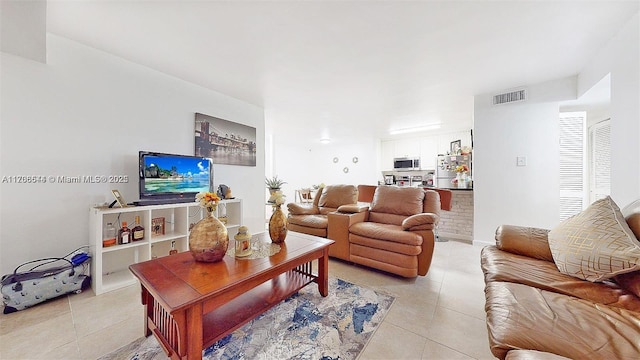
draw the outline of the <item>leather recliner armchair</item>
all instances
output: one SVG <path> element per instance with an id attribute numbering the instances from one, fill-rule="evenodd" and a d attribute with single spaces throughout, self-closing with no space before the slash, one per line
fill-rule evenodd
<path id="1" fill-rule="evenodd" d="M 348 253 L 342 251 L 337 257 L 359 264 L 407 277 L 423 276 L 427 274 L 433 255 L 435 237 L 434 230 L 439 220 L 440 208 L 440 196 L 436 191 L 417 188 L 390 186 L 378 186 L 375 190 L 369 210 L 364 211 L 356 206 L 341 206 L 337 212 L 329 214 L 329 222 L 332 227 L 329 232 L 329 238 L 336 242 L 332 247 L 348 249 Z"/>
<path id="2" fill-rule="evenodd" d="M 318 190 L 314 199 L 313 203 L 288 203 L 287 206 L 289 212 L 287 230 L 299 232 L 322 237 L 327 237 L 329 224 L 327 214 L 334 212 L 342 205 L 353 204 L 357 204 L 358 195 L 358 191 L 356 187 L 352 185 L 329 185 Z"/>

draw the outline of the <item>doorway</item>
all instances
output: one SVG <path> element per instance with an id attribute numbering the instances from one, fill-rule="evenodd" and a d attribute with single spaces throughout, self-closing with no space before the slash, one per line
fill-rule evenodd
<path id="1" fill-rule="evenodd" d="M 560 142 L 561 156 L 560 175 L 560 217 L 561 221 L 580 212 L 593 202 L 610 194 L 611 137 L 610 95 L 611 91 L 609 73 L 577 100 L 560 103 Z"/>

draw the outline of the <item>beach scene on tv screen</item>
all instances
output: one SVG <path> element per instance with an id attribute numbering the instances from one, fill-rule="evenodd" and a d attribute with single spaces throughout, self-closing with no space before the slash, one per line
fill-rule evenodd
<path id="1" fill-rule="evenodd" d="M 144 188 L 147 193 L 180 193 L 209 191 L 209 174 L 210 176 L 209 162 L 203 159 L 175 157 L 167 157 L 147 156 L 144 160 Z"/>

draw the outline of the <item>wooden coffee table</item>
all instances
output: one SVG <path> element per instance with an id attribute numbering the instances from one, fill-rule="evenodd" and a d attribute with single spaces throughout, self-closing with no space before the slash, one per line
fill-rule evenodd
<path id="1" fill-rule="evenodd" d="M 154 334 L 168 356 L 173 359 L 201 359 L 203 350 L 225 336 L 312 282 L 317 283 L 321 296 L 328 296 L 328 248 L 334 241 L 318 237 L 293 232 L 289 232 L 279 252 L 271 256 L 255 259 L 238 259 L 228 256 L 218 263 L 196 263 L 190 253 L 186 252 L 131 265 L 130 270 L 141 282 L 142 302 L 145 307 L 145 335 Z M 271 242 L 267 233 L 254 235 L 252 241 Z M 312 262 L 318 260 L 317 274 L 312 273 Z M 234 244 L 231 239 L 230 246 Z"/>

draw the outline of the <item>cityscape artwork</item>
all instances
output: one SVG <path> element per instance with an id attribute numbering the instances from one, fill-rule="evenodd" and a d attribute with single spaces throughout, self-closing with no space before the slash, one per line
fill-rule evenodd
<path id="1" fill-rule="evenodd" d="M 195 118 L 195 155 L 211 158 L 214 164 L 222 164 L 248 166 L 256 166 L 256 128 L 203 114 L 196 113 Z"/>

